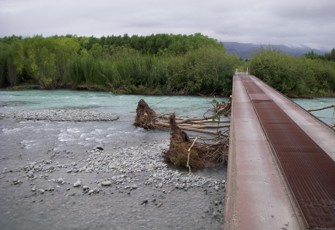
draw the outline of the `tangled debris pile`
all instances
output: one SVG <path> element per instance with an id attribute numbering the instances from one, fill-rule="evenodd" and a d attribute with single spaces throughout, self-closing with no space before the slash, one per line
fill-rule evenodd
<path id="1" fill-rule="evenodd" d="M 232 98 L 232 96 L 229 97 L 229 102 L 227 103 L 226 104 L 223 100 L 221 103 L 219 102 L 214 98 L 214 101 L 215 105 L 214 110 L 215 114 L 222 115 L 226 116 L 226 117 L 230 114 L 231 110 Z"/>
<path id="2" fill-rule="evenodd" d="M 138 102 L 138 105 L 136 111 L 136 115 L 134 125 L 136 127 L 141 127 L 145 129 L 154 129 L 158 126 L 155 123 L 157 117 L 155 111 L 150 108 L 146 102 L 142 99 Z"/>
<path id="3" fill-rule="evenodd" d="M 194 170 L 203 168 L 208 167 L 212 167 L 217 166 L 224 163 L 227 159 L 228 149 L 228 137 L 224 138 L 216 143 L 203 143 L 191 141 L 186 133 L 179 128 L 176 122 L 174 113 L 170 117 L 170 125 L 171 129 L 170 134 L 170 146 L 168 150 L 163 154 L 166 162 L 178 167 L 187 167 Z"/>
<path id="4" fill-rule="evenodd" d="M 158 115 L 142 98 L 138 103 L 134 125 L 146 129 L 170 128 L 170 144 L 169 148 L 163 155 L 166 162 L 178 167 L 186 167 L 190 170 L 194 170 L 209 167 L 214 167 L 222 164 L 227 163 L 229 138 L 227 134 L 222 132 L 220 129 L 224 128 L 228 131 L 230 121 L 220 121 L 220 115 L 224 115 L 227 116 L 230 111 L 231 105 L 231 97 L 229 103 L 220 103 L 215 100 L 214 116 L 206 117 L 200 117 L 186 118 L 176 117 L 175 113 L 168 115 L 164 114 Z M 207 134 L 215 137 L 210 140 L 212 141 L 202 142 L 191 141 L 188 135 L 184 130 Z M 208 130 L 210 129 L 216 129 L 216 131 Z"/>

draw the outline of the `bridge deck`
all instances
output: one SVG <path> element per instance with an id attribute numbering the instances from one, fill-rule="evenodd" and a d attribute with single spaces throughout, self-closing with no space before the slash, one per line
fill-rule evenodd
<path id="1" fill-rule="evenodd" d="M 288 99 L 255 77 L 241 74 L 234 76 L 232 118 L 228 173 L 228 180 L 225 217 L 225 229 L 268 229 L 271 225 L 271 229 L 335 229 L 335 133 L 329 128 L 303 110 Z"/>

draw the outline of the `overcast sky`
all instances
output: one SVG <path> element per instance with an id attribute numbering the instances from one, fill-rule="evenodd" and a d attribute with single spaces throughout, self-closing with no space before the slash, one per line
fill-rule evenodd
<path id="1" fill-rule="evenodd" d="M 159 33 L 190 34 L 199 32 L 222 41 L 232 41 L 245 43 L 268 44 L 283 44 L 296 46 L 305 45 L 314 48 L 323 48 L 330 49 L 335 47 L 335 0 L 233 0 L 229 1 L 223 0 L 0 0 L 0 37 L 15 35 L 27 36 L 40 35 L 46 36 L 72 34 L 88 36 L 100 36 L 129 34 L 147 35 Z"/>

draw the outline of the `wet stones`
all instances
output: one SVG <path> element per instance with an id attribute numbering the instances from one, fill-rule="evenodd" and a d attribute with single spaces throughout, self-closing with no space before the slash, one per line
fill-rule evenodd
<path id="1" fill-rule="evenodd" d="M 113 114 L 108 113 L 104 113 L 91 110 L 75 109 L 47 109 L 49 110 L 26 111 L 15 111 L 4 113 L 0 113 L 0 117 L 5 118 L 13 118 L 17 120 L 38 120 L 59 121 L 73 121 L 77 122 L 98 121 L 113 121 L 119 119 L 119 117 Z"/>
<path id="2" fill-rule="evenodd" d="M 66 158 L 67 152 L 63 151 L 57 151 L 57 157 L 51 158 L 54 151 L 48 152 L 43 159 L 39 159 L 32 162 L 26 162 L 21 167 L 2 170 L 13 190 L 24 192 L 31 200 L 47 202 L 56 200 L 65 204 L 67 201 L 89 203 L 108 199 L 113 200 L 124 199 L 124 202 L 132 202 L 131 207 L 136 209 L 140 212 L 150 212 L 155 209 L 161 212 L 173 205 L 182 205 L 173 203 L 175 197 L 186 196 L 197 194 L 202 200 L 208 200 L 208 205 L 203 206 L 207 209 L 201 210 L 203 216 L 217 222 L 223 222 L 223 202 L 225 183 L 221 176 L 216 178 L 207 174 L 197 173 L 189 175 L 187 171 L 181 171 L 170 168 L 164 163 L 160 154 L 169 144 L 165 141 L 148 145 L 130 146 L 114 148 L 104 144 L 91 145 L 86 151 L 74 154 L 70 158 Z M 103 146 L 103 150 L 97 148 L 96 146 Z M 19 181 L 24 182 L 21 186 Z M 64 196 L 66 200 L 62 200 Z"/>
<path id="3" fill-rule="evenodd" d="M 18 170 L 25 174 L 25 178 L 29 181 L 33 181 L 37 179 L 41 179 L 47 182 L 54 182 L 58 186 L 71 185 L 68 181 L 72 180 L 72 187 L 76 188 L 85 186 L 90 186 L 94 183 L 102 188 L 113 187 L 114 189 L 118 187 L 122 188 L 128 192 L 138 189 L 144 186 L 148 186 L 152 187 L 158 191 L 182 190 L 187 191 L 190 189 L 210 189 L 217 192 L 224 191 L 225 184 L 225 180 L 220 180 L 207 176 L 208 177 L 175 170 L 170 168 L 163 162 L 161 156 L 156 152 L 161 152 L 162 149 L 167 148 L 167 143 L 154 143 L 153 145 L 132 147 L 107 149 L 102 150 L 97 147 L 87 151 L 84 158 L 70 162 L 60 162 L 53 160 L 44 160 L 29 162 Z M 91 181 L 87 184 L 83 185 L 80 178 L 85 178 L 87 174 L 96 174 L 111 175 L 108 177 L 103 176 L 95 181 Z M 12 185 L 18 185 L 22 183 L 22 180 L 12 180 Z M 89 193 L 91 189 L 85 187 L 85 193 Z M 54 178 L 52 175 L 57 172 L 58 177 Z M 3 171 L 9 173 L 9 168 Z M 64 152 L 59 152 L 59 154 L 67 154 Z M 96 193 L 92 191 L 90 194 Z"/>
<path id="4" fill-rule="evenodd" d="M 22 181 L 17 178 L 15 178 L 12 180 L 12 184 L 15 185 L 19 185 L 23 183 Z"/>

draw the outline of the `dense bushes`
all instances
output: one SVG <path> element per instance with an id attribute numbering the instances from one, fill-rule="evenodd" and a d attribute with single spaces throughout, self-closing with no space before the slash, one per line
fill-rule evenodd
<path id="1" fill-rule="evenodd" d="M 252 57 L 250 64 L 251 73 L 263 80 L 281 92 L 289 96 L 294 97 L 332 96 L 335 96 L 335 61 L 328 61 L 320 59 L 311 59 L 307 57 L 292 57 L 276 51 L 268 51 L 264 50 Z"/>
<path id="2" fill-rule="evenodd" d="M 232 79 L 235 69 L 242 64 L 236 56 L 227 54 L 221 43 L 200 34 L 184 35 L 157 34 L 148 36 L 113 36 L 97 38 L 93 37 L 62 36 L 46 37 L 36 36 L 28 38 L 16 37 L 16 36 L 0 38 L 0 87 L 11 87 L 19 85 L 37 85 L 43 88 L 60 88 L 64 87 L 101 89 L 121 93 L 154 94 L 229 94 L 231 90 Z M 251 73 L 262 79 L 286 95 L 294 97 L 329 96 L 335 96 L 335 50 L 323 56 L 310 53 L 303 57 L 292 57 L 279 52 L 263 50 L 252 58 L 250 62 Z"/>
<path id="3" fill-rule="evenodd" d="M 122 93 L 182 94 L 204 94 L 228 92 L 231 90 L 231 80 L 238 61 L 237 57 L 227 54 L 221 43 L 200 34 L 190 35 L 175 35 L 160 34 L 148 36 L 116 36 L 97 38 L 92 37 L 58 36 L 44 38 L 40 36 L 28 38 L 14 37 L 7 37 L 0 39 L 0 87 L 16 86 L 22 84 L 38 84 L 44 88 L 75 87 L 82 86 L 108 89 Z"/>

